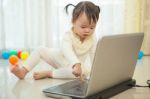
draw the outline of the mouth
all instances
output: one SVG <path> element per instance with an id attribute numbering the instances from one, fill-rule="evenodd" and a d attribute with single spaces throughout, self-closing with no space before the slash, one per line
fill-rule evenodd
<path id="1" fill-rule="evenodd" d="M 88 36 L 88 34 L 83 34 L 84 37 Z"/>

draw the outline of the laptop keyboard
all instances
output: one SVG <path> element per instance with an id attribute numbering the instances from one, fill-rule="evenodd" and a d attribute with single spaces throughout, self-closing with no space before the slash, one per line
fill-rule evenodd
<path id="1" fill-rule="evenodd" d="M 74 81 L 73 81 L 69 83 L 68 83 L 70 87 L 68 90 L 71 91 L 77 91 L 84 92 L 84 91 L 87 87 L 87 82 L 85 81 L 76 80 Z M 67 85 L 67 84 L 66 83 L 66 85 Z"/>
<path id="2" fill-rule="evenodd" d="M 88 83 L 87 81 L 75 80 L 62 84 L 52 87 L 51 87 L 47 89 L 46 88 L 47 92 L 51 91 L 49 92 L 55 93 L 59 93 L 57 92 L 64 94 L 69 94 L 82 96 L 86 94 L 87 87 Z"/>

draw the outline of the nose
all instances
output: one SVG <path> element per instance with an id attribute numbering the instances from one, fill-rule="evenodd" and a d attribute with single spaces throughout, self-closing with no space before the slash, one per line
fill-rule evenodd
<path id="1" fill-rule="evenodd" d="M 88 29 L 87 27 L 85 30 L 85 33 L 89 33 L 90 31 L 89 27 Z"/>

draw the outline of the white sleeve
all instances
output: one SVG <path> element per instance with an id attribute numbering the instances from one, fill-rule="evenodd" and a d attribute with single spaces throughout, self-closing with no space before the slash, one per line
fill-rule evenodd
<path id="1" fill-rule="evenodd" d="M 75 53 L 72 46 L 72 42 L 70 36 L 69 38 L 69 34 L 65 34 L 65 37 L 63 38 L 62 45 L 62 50 L 63 54 L 65 57 L 69 62 L 71 66 L 72 66 L 77 63 L 81 63 L 80 62 Z"/>

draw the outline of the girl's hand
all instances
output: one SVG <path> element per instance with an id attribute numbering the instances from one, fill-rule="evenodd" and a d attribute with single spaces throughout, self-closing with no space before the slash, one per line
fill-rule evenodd
<path id="1" fill-rule="evenodd" d="M 82 73 L 81 65 L 82 64 L 78 63 L 74 65 L 73 68 L 73 72 L 72 73 L 77 77 L 81 76 L 79 77 L 81 77 Z"/>

